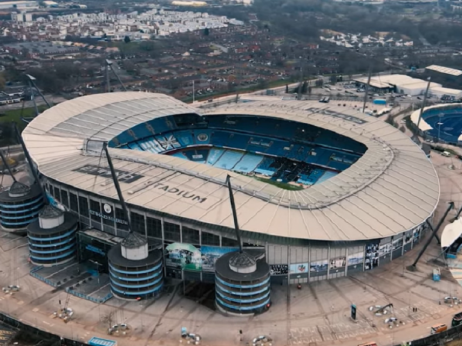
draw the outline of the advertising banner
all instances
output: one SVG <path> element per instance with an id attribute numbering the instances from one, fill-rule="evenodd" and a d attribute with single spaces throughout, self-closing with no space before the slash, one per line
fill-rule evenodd
<path id="1" fill-rule="evenodd" d="M 165 252 L 166 266 L 190 271 L 202 271 L 202 264 L 201 253 L 199 249 L 190 244 L 182 243 L 172 243 L 165 248 Z"/>
<path id="2" fill-rule="evenodd" d="M 342 268 L 346 266 L 346 257 L 344 256 L 340 257 L 338 257 L 330 260 L 330 268 L 333 269 Z"/>
<path id="3" fill-rule="evenodd" d="M 364 252 L 362 251 L 360 252 L 359 252 L 348 255 L 348 266 L 357 265 L 363 263 L 364 259 Z"/>
<path id="4" fill-rule="evenodd" d="M 208 271 L 215 272 L 215 263 L 218 258 L 227 253 L 235 251 L 239 251 L 237 247 L 225 247 L 205 246 L 201 246 L 202 260 L 202 271 Z"/>
<path id="5" fill-rule="evenodd" d="M 56 208 L 61 210 L 62 211 L 66 211 L 66 208 L 61 203 L 54 199 L 54 197 L 47 191 L 46 193 L 48 201 L 49 201 L 50 205 L 51 205 Z"/>
<path id="6" fill-rule="evenodd" d="M 289 271 L 289 266 L 285 264 L 281 265 L 270 265 L 270 274 L 273 275 L 287 275 Z"/>
<path id="7" fill-rule="evenodd" d="M 403 245 L 403 238 L 398 238 L 400 239 L 394 239 L 392 243 L 392 247 L 393 251 L 398 249 L 402 247 Z"/>
<path id="8" fill-rule="evenodd" d="M 302 263 L 300 264 L 292 264 L 289 266 L 289 270 L 290 274 L 298 274 L 307 273 L 308 271 L 308 263 Z"/>
<path id="9" fill-rule="evenodd" d="M 328 260 L 326 259 L 327 260 L 315 261 L 310 263 L 310 272 L 326 272 L 328 269 Z"/>
<path id="10" fill-rule="evenodd" d="M 392 249 L 392 243 L 389 243 L 385 244 L 379 245 L 379 256 L 381 257 L 386 255 L 390 253 Z"/>

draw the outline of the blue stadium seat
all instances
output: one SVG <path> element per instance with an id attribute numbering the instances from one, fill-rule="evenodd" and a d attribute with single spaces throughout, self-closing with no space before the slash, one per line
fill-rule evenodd
<path id="1" fill-rule="evenodd" d="M 193 149 L 191 150 L 189 150 L 183 151 L 183 154 L 190 160 L 196 162 L 205 163 L 207 159 L 209 152 L 209 150 L 207 149 L 196 149 L 198 150 Z"/>
<path id="2" fill-rule="evenodd" d="M 159 118 L 153 119 L 147 122 L 149 125 L 153 130 L 155 134 L 159 134 L 170 131 L 176 129 L 176 126 L 174 121 L 173 118 L 169 117 L 161 117 L 163 118 Z"/>
<path id="3" fill-rule="evenodd" d="M 216 146 L 222 147 L 224 146 L 228 146 L 229 136 L 230 138 L 230 133 L 226 131 L 214 131 L 212 134 L 210 141 L 210 143 Z"/>
<path id="4" fill-rule="evenodd" d="M 266 176 L 271 176 L 275 173 L 276 169 L 270 166 L 275 162 L 274 158 L 268 157 L 264 157 L 260 164 L 259 165 L 254 171 L 259 174 L 268 175 Z"/>
<path id="5" fill-rule="evenodd" d="M 224 154 L 225 150 L 216 148 L 212 148 L 214 149 L 211 149 L 207 159 L 207 164 L 212 165 L 214 165 L 220 158 L 223 154 Z"/>
<path id="6" fill-rule="evenodd" d="M 240 172 L 249 173 L 255 170 L 256 168 L 260 163 L 263 159 L 263 156 L 255 154 L 250 153 L 246 153 L 239 162 L 235 165 L 234 170 Z"/>
<path id="7" fill-rule="evenodd" d="M 189 159 L 181 152 L 177 152 L 169 155 L 171 156 L 178 157 L 178 158 L 185 159 Z"/>
<path id="8" fill-rule="evenodd" d="M 225 152 L 213 166 L 225 169 L 230 170 L 236 165 L 243 156 L 244 154 L 245 153 L 241 152 L 230 150 L 226 150 Z"/>
<path id="9" fill-rule="evenodd" d="M 344 162 L 340 161 L 331 160 L 328 164 L 329 167 L 336 169 L 340 171 L 342 171 L 350 167 L 351 165 Z"/>
<path id="10" fill-rule="evenodd" d="M 186 147 L 195 144 L 194 138 L 193 136 L 193 132 L 191 131 L 185 130 L 187 131 L 177 131 L 174 133 L 176 138 L 182 147 Z"/>
<path id="11" fill-rule="evenodd" d="M 156 153 L 163 151 L 163 148 L 159 146 L 159 144 L 155 139 L 151 138 L 147 139 L 146 139 L 138 141 L 138 145 L 145 151 L 148 151 Z"/>
<path id="12" fill-rule="evenodd" d="M 143 149 L 135 142 L 131 142 L 133 143 L 128 143 L 128 147 L 133 150 L 138 150 L 143 151 Z"/>
<path id="13" fill-rule="evenodd" d="M 146 125 L 146 123 L 142 123 L 132 128 L 132 130 L 136 137 L 136 139 L 142 139 L 148 137 L 152 137 L 153 135 L 153 133 L 149 131 L 149 130 Z"/>
<path id="14" fill-rule="evenodd" d="M 317 182 L 325 172 L 324 170 L 320 169 L 313 169 L 308 175 L 302 174 L 298 180 L 296 181 L 307 185 L 313 185 L 317 183 Z"/>

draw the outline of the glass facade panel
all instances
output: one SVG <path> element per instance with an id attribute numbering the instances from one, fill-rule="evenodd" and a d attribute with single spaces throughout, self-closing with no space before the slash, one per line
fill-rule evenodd
<path id="1" fill-rule="evenodd" d="M 64 206 L 69 207 L 68 195 L 67 191 L 63 190 L 61 190 L 61 202 Z"/>
<path id="2" fill-rule="evenodd" d="M 164 221 L 164 232 L 165 240 L 167 240 L 179 242 L 180 240 L 180 226 L 177 224 L 175 224 L 167 222 Z"/>
<path id="3" fill-rule="evenodd" d="M 101 208 L 100 203 L 91 199 L 90 200 L 90 205 L 91 215 L 91 219 L 98 222 L 101 222 Z"/>
<path id="4" fill-rule="evenodd" d="M 78 200 L 77 196 L 73 193 L 69 193 L 70 205 L 69 204 L 70 210 L 71 210 L 78 213 Z"/>
<path id="5" fill-rule="evenodd" d="M 152 237 L 160 239 L 162 239 L 162 224 L 161 220 L 154 218 L 148 216 L 146 220 L 147 224 L 147 235 L 148 237 Z"/>
<path id="6" fill-rule="evenodd" d="M 220 241 L 219 236 L 210 233 L 204 232 L 202 232 L 201 240 L 201 244 L 206 245 L 214 245 L 218 246 L 220 245 Z"/>
<path id="7" fill-rule="evenodd" d="M 87 197 L 81 196 L 79 196 L 79 205 L 80 215 L 84 217 L 89 217 L 89 208 L 88 201 Z"/>
<path id="8" fill-rule="evenodd" d="M 145 216 L 137 213 L 131 212 L 130 216 L 131 222 L 132 231 L 135 232 L 142 234 L 144 236 L 146 235 L 145 226 Z"/>
<path id="9" fill-rule="evenodd" d="M 182 241 L 183 243 L 187 243 L 197 245 L 200 243 L 199 231 L 195 229 L 193 229 L 183 226 L 182 229 Z"/>
<path id="10" fill-rule="evenodd" d="M 122 210 L 123 209 L 117 208 L 116 208 L 115 212 L 116 216 L 116 220 L 126 221 L 126 219 Z M 117 222 L 117 228 L 120 230 L 128 230 L 128 225 L 124 222 Z"/>

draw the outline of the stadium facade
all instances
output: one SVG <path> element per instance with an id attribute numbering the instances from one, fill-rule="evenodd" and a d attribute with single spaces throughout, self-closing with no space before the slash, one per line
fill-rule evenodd
<path id="1" fill-rule="evenodd" d="M 132 230 L 147 239 L 149 250 L 157 269 L 160 252 L 166 276 L 191 280 L 215 281 L 216 260 L 237 247 L 226 181 L 227 174 L 231 176 L 238 219 L 246 251 L 256 258 L 265 258 L 270 268 L 272 282 L 299 283 L 339 277 L 383 265 L 409 251 L 421 238 L 426 220 L 432 217 L 439 198 L 439 181 L 433 166 L 422 151 L 407 136 L 385 122 L 339 105 L 294 101 L 279 101 L 230 104 L 205 110 L 195 108 L 162 94 L 126 92 L 87 96 L 62 103 L 44 112 L 31 122 L 23 132 L 23 138 L 51 199 L 78 218 L 81 231 L 78 235 L 78 257 L 80 261 L 90 260 L 101 264 L 101 270 L 110 271 L 111 262 L 124 260 L 108 253 L 127 236 L 127 224 L 101 146 L 106 140 L 129 209 Z M 264 275 L 257 279 L 267 283 Z"/>

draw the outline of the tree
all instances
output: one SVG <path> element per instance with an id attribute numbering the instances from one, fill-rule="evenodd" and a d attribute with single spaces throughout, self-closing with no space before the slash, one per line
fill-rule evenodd
<path id="1" fill-rule="evenodd" d="M 127 36 L 125 36 L 124 41 L 126 43 L 130 43 L 131 41 L 129 37 Z"/>
<path id="2" fill-rule="evenodd" d="M 323 79 L 321 78 L 322 79 L 317 79 L 315 82 L 316 87 L 322 87 L 323 85 Z"/>
<path id="3" fill-rule="evenodd" d="M 123 63 L 123 69 L 127 71 L 128 72 L 134 72 L 136 70 L 136 66 L 135 65 L 132 61 L 128 60 L 124 60 Z"/>
<path id="4" fill-rule="evenodd" d="M 307 81 L 304 81 L 304 83 L 302 85 L 301 93 L 304 94 L 306 94 L 308 89 L 308 85 Z"/>
<path id="5" fill-rule="evenodd" d="M 330 83 L 333 85 L 335 85 L 337 81 L 337 77 L 336 75 L 332 75 L 331 77 L 330 75 Z"/>
<path id="6" fill-rule="evenodd" d="M 289 89 L 288 84 L 286 84 L 285 93 L 289 93 Z"/>
<path id="7" fill-rule="evenodd" d="M 204 32 L 204 36 L 209 36 L 210 31 L 209 30 L 208 28 L 205 28 L 203 34 Z"/>
<path id="8" fill-rule="evenodd" d="M 5 86 L 5 78 L 3 73 L 1 74 L 0 75 L 0 90 L 3 90 Z"/>

